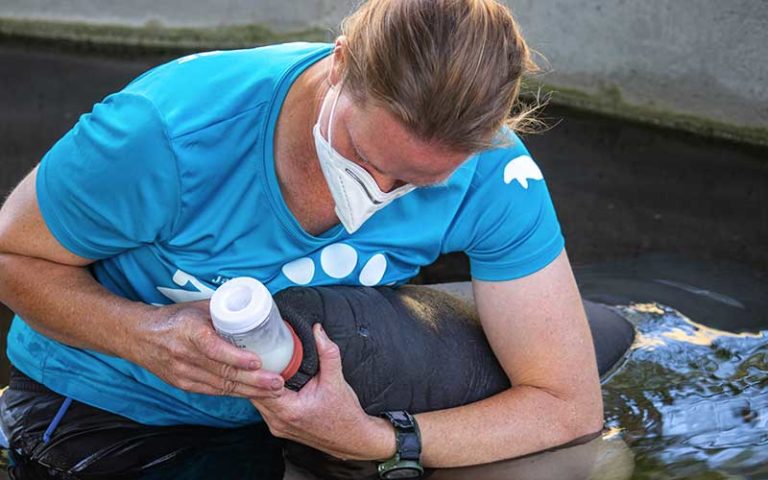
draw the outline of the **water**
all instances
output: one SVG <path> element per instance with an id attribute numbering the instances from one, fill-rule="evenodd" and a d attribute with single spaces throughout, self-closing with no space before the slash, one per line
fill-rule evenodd
<path id="1" fill-rule="evenodd" d="M 768 478 L 768 329 L 759 332 L 735 334 L 698 324 L 673 308 L 654 303 L 646 303 L 620 307 L 621 313 L 634 324 L 638 335 L 626 362 L 603 387 L 607 426 L 616 430 L 635 454 L 635 479 L 686 478 L 730 479 L 735 478 Z"/>

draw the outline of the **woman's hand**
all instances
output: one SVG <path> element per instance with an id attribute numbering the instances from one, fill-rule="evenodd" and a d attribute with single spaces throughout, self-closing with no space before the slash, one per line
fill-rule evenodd
<path id="1" fill-rule="evenodd" d="M 367 415 L 363 410 L 355 393 L 343 377 L 340 350 L 327 336 L 320 324 L 315 324 L 314 331 L 320 364 L 319 373 L 298 392 L 283 389 L 281 395 L 276 398 L 250 399 L 259 411 L 275 436 L 299 442 L 345 460 L 372 460 L 389 458 L 395 454 L 395 433 L 388 421 Z"/>
<path id="2" fill-rule="evenodd" d="M 197 393 L 254 398 L 271 398 L 281 391 L 284 383 L 280 375 L 261 370 L 261 362 L 257 354 L 239 348 L 222 339 L 213 328 L 209 311 L 209 300 L 160 306 L 140 329 L 140 337 L 131 350 L 130 360 L 139 364 L 168 383 L 181 389 Z"/>

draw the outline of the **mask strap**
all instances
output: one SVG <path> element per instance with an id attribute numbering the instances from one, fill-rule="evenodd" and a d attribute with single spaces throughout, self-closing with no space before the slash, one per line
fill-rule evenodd
<path id="1" fill-rule="evenodd" d="M 328 133 L 328 143 L 332 150 L 332 121 L 335 111 L 336 106 L 340 96 L 342 85 L 343 87 L 343 80 L 339 85 L 339 89 L 333 102 L 329 118 Z M 324 102 L 323 109 L 324 109 L 325 104 Z M 322 108 L 321 110 L 321 117 L 322 115 Z"/>

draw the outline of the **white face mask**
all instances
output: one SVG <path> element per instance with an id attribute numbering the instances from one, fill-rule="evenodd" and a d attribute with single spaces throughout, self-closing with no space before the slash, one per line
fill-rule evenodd
<path id="1" fill-rule="evenodd" d="M 331 147 L 333 117 L 340 94 L 340 87 L 332 106 L 328 126 L 328 142 L 323 138 L 320 132 L 320 123 L 325 105 L 325 99 L 313 131 L 317 153 L 323 173 L 335 202 L 335 211 L 346 230 L 351 234 L 358 230 L 366 220 L 379 210 L 394 200 L 410 192 L 417 187 L 410 185 L 404 185 L 390 192 L 382 192 L 374 178 L 362 167 L 356 163 L 346 158 Z"/>

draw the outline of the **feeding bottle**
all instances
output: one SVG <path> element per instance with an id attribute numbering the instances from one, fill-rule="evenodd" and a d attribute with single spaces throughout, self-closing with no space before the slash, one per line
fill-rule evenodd
<path id="1" fill-rule="evenodd" d="M 252 277 L 237 277 L 226 282 L 215 291 L 210 302 L 210 312 L 214 327 L 220 336 L 237 347 L 246 349 L 259 355 L 264 370 L 281 374 L 286 380 L 295 374 L 301 363 L 303 354 L 301 343 L 290 325 L 283 320 L 269 291 L 262 283 Z"/>

